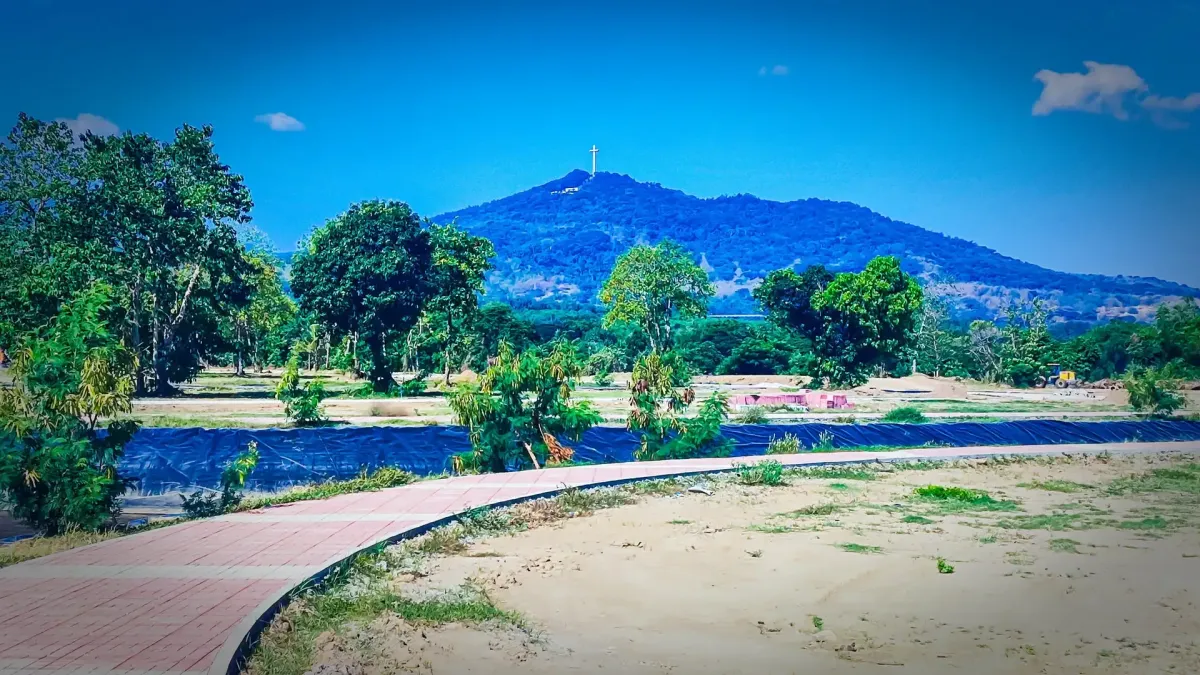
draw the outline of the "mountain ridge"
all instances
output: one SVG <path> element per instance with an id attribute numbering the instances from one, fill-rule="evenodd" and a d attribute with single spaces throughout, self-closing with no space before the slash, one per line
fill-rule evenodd
<path id="1" fill-rule="evenodd" d="M 1040 297 L 1048 301 L 1056 320 L 1091 322 L 1107 318 L 1150 319 L 1157 304 L 1200 294 L 1200 290 L 1154 277 L 1065 273 L 1009 257 L 985 246 L 891 219 L 858 204 L 810 198 L 779 203 L 747 194 L 702 198 L 655 183 L 643 183 L 623 174 L 575 170 L 560 178 L 508 196 L 434 217 L 439 224 L 455 221 L 467 231 L 490 238 L 496 248 L 495 268 L 488 280 L 488 296 L 517 304 L 550 305 L 590 305 L 617 255 L 632 245 L 671 238 L 697 255 L 718 289 L 715 311 L 738 313 L 756 309 L 748 293 L 769 270 L 822 263 L 837 271 L 861 269 L 875 255 L 898 255 L 905 269 L 949 293 L 953 310 L 961 318 L 993 318 L 1012 302 Z"/>

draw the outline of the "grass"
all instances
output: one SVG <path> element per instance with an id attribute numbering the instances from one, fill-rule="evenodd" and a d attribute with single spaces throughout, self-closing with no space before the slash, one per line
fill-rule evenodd
<path id="1" fill-rule="evenodd" d="M 904 523 L 925 525 L 930 524 L 934 524 L 936 521 L 920 515 L 912 514 L 903 517 L 900 521 Z"/>
<path id="2" fill-rule="evenodd" d="M 937 571 L 941 574 L 953 574 L 955 571 L 955 567 L 946 561 L 944 558 L 938 557 L 936 560 Z"/>
<path id="3" fill-rule="evenodd" d="M 914 489 L 913 499 L 933 506 L 938 510 L 945 513 L 974 511 L 1013 511 L 1019 508 L 1017 502 L 1006 500 L 997 500 L 984 491 L 952 486 L 928 485 Z"/>
<path id="4" fill-rule="evenodd" d="M 1174 524 L 1161 517 L 1156 516 L 1134 521 L 1122 521 L 1117 524 L 1118 529 L 1131 530 L 1157 530 L 1170 529 Z"/>
<path id="5" fill-rule="evenodd" d="M 847 552 L 865 554 L 875 554 L 882 553 L 883 549 L 881 547 L 865 545 L 856 543 L 843 543 L 836 546 Z"/>
<path id="6" fill-rule="evenodd" d="M 683 519 L 675 519 L 667 522 L 668 524 L 677 525 L 687 525 L 692 523 L 692 521 Z"/>
<path id="7" fill-rule="evenodd" d="M 291 489 L 279 493 L 246 499 L 237 507 L 238 512 L 297 502 L 322 499 L 349 493 L 373 491 L 410 484 L 418 479 L 413 473 L 390 467 L 381 467 L 369 475 L 365 470 L 356 478 L 345 480 L 335 480 Z"/>
<path id="8" fill-rule="evenodd" d="M 790 433 L 785 433 L 783 437 L 779 438 L 773 438 L 769 441 L 766 453 L 767 455 L 782 454 L 796 454 L 802 451 L 802 447 L 798 437 Z"/>
<path id="9" fill-rule="evenodd" d="M 767 525 L 753 524 L 746 528 L 749 531 L 771 534 L 781 534 L 793 532 L 793 528 L 787 526 L 777 525 Z"/>
<path id="10" fill-rule="evenodd" d="M 1200 494 L 1200 465 L 1188 464 L 1171 467 L 1155 469 L 1144 473 L 1115 480 L 1108 487 L 1108 492 L 1115 495 L 1154 493 L 1166 493 Z"/>
<path id="11" fill-rule="evenodd" d="M 911 406 L 900 406 L 889 411 L 881 418 L 881 422 L 888 423 L 921 424 L 929 422 L 927 417 L 918 408 Z"/>
<path id="12" fill-rule="evenodd" d="M 1028 489 L 1066 493 L 1076 493 L 1090 488 L 1091 486 L 1084 484 L 1066 480 L 1056 480 L 1052 479 L 1044 481 L 1035 480 L 1027 483 L 1021 483 L 1016 486 Z"/>
<path id="13" fill-rule="evenodd" d="M 792 511 L 776 514 L 780 517 L 791 518 L 798 518 L 808 516 L 812 516 L 831 515 L 842 508 L 840 505 L 832 503 L 822 503 L 808 506 Z"/>
<path id="14" fill-rule="evenodd" d="M 1078 554 L 1079 552 L 1077 548 L 1080 544 L 1080 542 L 1067 538 L 1056 538 L 1049 541 L 1049 546 L 1052 551 L 1058 552 Z"/>
<path id="15" fill-rule="evenodd" d="M 1080 513 L 1059 513 L 1028 515 L 1019 515 L 998 521 L 995 526 L 1006 529 L 1059 531 L 1091 529 L 1100 523 L 1096 521 L 1087 519 Z"/>
<path id="16" fill-rule="evenodd" d="M 749 465 L 734 465 L 738 480 L 745 485 L 783 486 L 784 467 L 780 462 L 773 460 L 765 460 Z"/>
<path id="17" fill-rule="evenodd" d="M 154 415 L 142 413 L 135 416 L 140 419 L 143 426 L 151 428 L 199 428 L 212 429 L 235 428 L 269 428 L 290 426 L 285 417 L 280 415 L 277 422 L 254 419 L 244 419 L 233 417 L 223 417 L 196 415 Z M 258 417 L 265 417 L 269 415 L 262 415 Z"/>
<path id="18" fill-rule="evenodd" d="M 123 536 L 127 531 L 114 529 L 99 532 L 75 531 L 56 536 L 44 537 L 36 537 L 19 541 L 7 546 L 0 546 L 0 568 L 67 550 L 96 543 Z"/>
<path id="19" fill-rule="evenodd" d="M 850 489 L 850 487 L 847 483 L 836 482 L 830 483 L 827 487 L 830 489 L 841 491 L 845 491 Z"/>
<path id="20" fill-rule="evenodd" d="M 876 472 L 868 469 L 850 466 L 830 466 L 828 467 L 796 468 L 789 468 L 784 471 L 784 476 L 788 478 L 805 479 L 821 479 L 869 481 L 877 479 Z"/>
<path id="21" fill-rule="evenodd" d="M 824 630 L 824 620 L 819 616 L 814 615 L 812 618 L 812 624 L 815 630 L 820 631 Z"/>

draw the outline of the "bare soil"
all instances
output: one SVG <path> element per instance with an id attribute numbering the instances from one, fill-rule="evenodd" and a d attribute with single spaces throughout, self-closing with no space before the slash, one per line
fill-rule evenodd
<path id="1" fill-rule="evenodd" d="M 321 635 L 313 672 L 352 675 L 398 672 L 515 674 L 562 673 L 1013 673 L 1200 673 L 1200 534 L 1200 504 L 1195 493 L 1112 494 L 1105 486 L 1122 476 L 1181 461 L 1159 457 L 1051 464 L 961 465 L 957 468 L 879 473 L 876 480 L 792 479 L 783 487 L 752 487 L 726 482 L 710 496 L 686 493 L 653 499 L 508 535 L 473 542 L 463 554 L 434 557 L 426 577 L 396 577 L 398 590 L 414 595 L 474 582 L 486 589 L 496 605 L 526 617 L 532 629 L 467 626 L 415 627 L 392 614 Z M 913 500 L 914 487 L 930 484 L 976 488 L 1018 503 L 1015 511 L 962 511 Z M 1036 486 L 1052 479 L 1088 485 L 1068 494 Z M 1037 515 L 1056 516 L 1058 529 L 1019 529 Z M 798 509 L 832 504 L 826 515 L 800 515 Z M 954 567 L 953 573 L 939 573 L 938 557 Z"/>

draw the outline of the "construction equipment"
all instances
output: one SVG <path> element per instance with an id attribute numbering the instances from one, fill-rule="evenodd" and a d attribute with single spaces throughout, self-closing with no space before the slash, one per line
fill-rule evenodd
<path id="1" fill-rule="evenodd" d="M 1072 388 L 1077 388 L 1080 384 L 1075 371 L 1062 369 L 1060 364 L 1052 363 L 1047 365 L 1051 372 L 1049 377 L 1042 376 L 1038 378 L 1037 385 L 1040 389 L 1049 385 L 1059 389 Z"/>

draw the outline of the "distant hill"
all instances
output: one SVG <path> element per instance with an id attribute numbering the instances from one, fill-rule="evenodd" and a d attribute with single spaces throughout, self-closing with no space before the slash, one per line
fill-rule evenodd
<path id="1" fill-rule="evenodd" d="M 525 305 L 592 305 L 616 257 L 632 245 L 670 238 L 697 254 L 719 291 L 711 309 L 724 314 L 758 311 L 748 292 L 766 274 L 775 269 L 821 263 L 835 270 L 859 270 L 876 255 L 898 255 L 906 271 L 939 283 L 952 294 L 959 319 L 996 316 L 1016 298 L 1043 297 L 1052 307 L 1058 321 L 1086 322 L 1119 317 L 1148 319 L 1161 301 L 1200 296 L 1196 288 L 1154 278 L 1071 274 L 1054 271 L 1002 255 L 991 249 L 888 218 L 852 203 L 816 199 L 776 202 L 745 195 L 704 199 L 618 174 L 573 171 L 562 178 L 501 199 L 434 217 L 437 223 L 456 221 L 467 231 L 490 238 L 497 250 L 496 268 L 488 280 L 488 297 Z"/>

